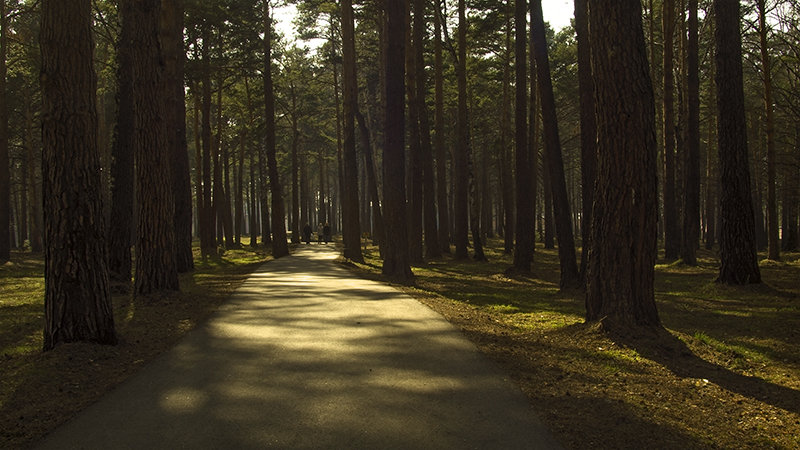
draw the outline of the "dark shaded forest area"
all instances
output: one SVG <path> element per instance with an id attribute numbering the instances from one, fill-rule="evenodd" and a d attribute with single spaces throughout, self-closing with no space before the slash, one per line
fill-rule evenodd
<path id="1" fill-rule="evenodd" d="M 360 273 L 404 286 L 466 331 L 482 349 L 508 366 L 527 393 L 532 336 L 557 330 L 569 345 L 608 348 L 608 338 L 623 349 L 616 359 L 650 360 L 685 378 L 714 381 L 708 359 L 732 373 L 717 384 L 783 410 L 781 418 L 797 431 L 800 412 L 773 397 L 800 398 L 800 360 L 785 349 L 797 348 L 796 327 L 800 322 L 797 285 L 800 252 L 800 3 L 796 0 L 575 0 L 572 24 L 555 31 L 545 20 L 541 0 L 419 0 L 351 1 L 289 0 L 295 36 L 284 35 L 275 24 L 288 5 L 261 0 L 0 0 L 0 263 L 2 267 L 0 319 L 16 337 L 1 338 L 0 357 L 9 360 L 76 341 L 115 345 L 122 338 L 114 309 L 120 298 L 153 302 L 199 289 L 219 268 L 221 277 L 242 275 L 226 258 L 262 261 L 289 255 L 307 226 L 316 241 L 329 227 L 347 263 Z M 679 320 L 688 310 L 763 317 L 764 308 L 779 310 L 774 336 L 759 328 L 759 338 L 738 340 L 721 322 L 688 330 Z M 704 344 L 712 357 L 695 356 L 686 375 L 672 359 L 658 359 L 663 346 L 696 355 Z M 798 446 L 797 436 L 748 442 Z M 749 360 L 743 368 L 718 356 L 727 351 Z M 775 370 L 761 373 L 752 364 L 775 357 Z M 753 383 L 758 376 L 771 382 L 761 399 Z M 552 417 L 587 413 L 573 404 Z M 544 311 L 548 318 L 542 327 L 525 322 Z M 720 439 L 700 433 L 698 447 Z M 437 270 L 459 276 L 459 280 L 438 279 Z"/>

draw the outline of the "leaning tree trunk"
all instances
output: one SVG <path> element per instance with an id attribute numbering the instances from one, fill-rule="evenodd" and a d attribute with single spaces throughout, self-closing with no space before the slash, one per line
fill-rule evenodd
<path id="1" fill-rule="evenodd" d="M 164 98 L 166 106 L 167 138 L 171 172 L 173 187 L 172 191 L 175 208 L 174 225 L 175 231 L 175 257 L 177 270 L 181 273 L 194 269 L 192 249 L 192 202 L 191 183 L 186 134 L 186 113 L 184 79 L 185 54 L 183 37 L 184 21 L 184 0 L 163 0 L 161 17 L 162 47 L 164 54 Z"/>
<path id="2" fill-rule="evenodd" d="M 154 292 L 179 289 L 177 267 L 175 261 L 174 222 L 174 204 L 170 171 L 169 155 L 165 150 L 167 143 L 167 130 L 164 118 L 165 107 L 159 94 L 163 91 L 163 70 L 159 39 L 160 0 L 142 0 L 134 3 L 129 19 L 132 26 L 134 113 L 135 134 L 134 141 L 138 214 L 137 227 L 136 264 L 134 290 L 135 295 L 147 295 Z"/>
<path id="3" fill-rule="evenodd" d="M 40 77 L 42 93 L 42 160 L 45 244 L 45 305 L 44 350 L 49 350 L 62 343 L 81 341 L 116 344 L 116 337 L 109 285 L 100 183 L 100 167 L 97 142 L 96 83 L 93 61 L 92 13 L 90 1 L 42 0 L 40 41 L 42 64 Z"/>
<path id="4" fill-rule="evenodd" d="M 548 56 L 546 39 L 541 4 L 541 0 L 535 0 L 533 5 L 535 16 L 531 26 L 535 33 L 535 50 L 544 129 L 546 166 L 548 170 L 552 194 L 561 273 L 560 282 L 560 288 L 571 288 L 580 287 L 581 283 L 576 260 L 573 230 L 560 143 L 558 133 L 557 117 Z"/>
<path id="5" fill-rule="evenodd" d="M 527 116 L 527 63 L 526 59 L 527 35 L 526 21 L 527 5 L 527 0 L 515 0 L 515 47 L 516 103 L 515 107 L 516 157 L 516 243 L 514 255 L 514 265 L 515 269 L 525 273 L 530 272 L 534 249 L 533 204 L 530 197 L 531 187 L 531 169 L 529 148 L 527 140 L 528 129 Z"/>
<path id="6" fill-rule="evenodd" d="M 657 203 L 655 105 L 642 26 L 641 4 L 639 0 L 619 0 L 605 3 L 604 8 L 589 8 L 590 38 L 595 89 L 597 128 L 597 175 L 592 227 L 591 247 L 588 264 L 586 303 L 586 321 L 603 321 L 605 326 L 626 328 L 636 325 L 659 325 L 659 319 L 654 298 L 654 267 L 657 251 Z"/>
<path id="7" fill-rule="evenodd" d="M 689 0 L 688 47 L 687 67 L 688 75 L 688 109 L 687 140 L 685 162 L 683 230 L 681 249 L 681 260 L 688 265 L 697 265 L 696 250 L 699 246 L 700 226 L 700 132 L 699 109 L 700 104 L 699 89 L 699 54 L 698 31 L 698 0 Z"/>
<path id="8" fill-rule="evenodd" d="M 263 14 L 265 36 L 263 41 L 264 49 L 265 67 L 263 71 L 264 83 L 266 131 L 265 148 L 269 178 L 270 189 L 272 196 L 271 230 L 272 234 L 272 251 L 274 259 L 289 255 L 285 224 L 285 216 L 282 189 L 280 184 L 276 154 L 275 115 L 275 99 L 273 89 L 271 43 L 272 23 L 268 1 L 264 1 Z M 266 191 L 262 189 L 262 196 L 266 196 Z M 264 209 L 264 201 L 261 208 Z"/>
<path id="9" fill-rule="evenodd" d="M 742 63 L 742 44 L 740 27 L 739 2 L 731 0 L 714 0 L 714 6 L 716 14 L 715 53 L 718 120 L 718 145 L 721 181 L 720 198 L 720 253 L 721 265 L 717 281 L 726 284 L 761 283 L 761 278 L 757 260 L 755 223 L 751 192 L 744 101 Z"/>
<path id="10" fill-rule="evenodd" d="M 591 220 L 593 208 L 593 201 L 596 161 L 596 127 L 593 79 L 591 69 L 591 55 L 589 37 L 588 10 L 587 0 L 575 0 L 575 22 L 578 50 L 578 66 L 580 109 L 582 200 L 582 214 L 581 218 L 582 248 L 580 270 L 581 277 L 585 280 L 588 263 L 588 255 L 591 244 Z"/>
<path id="11" fill-rule="evenodd" d="M 385 206 L 384 210 L 386 230 L 385 253 L 382 270 L 383 274 L 399 282 L 407 283 L 414 278 L 410 268 L 407 241 L 407 225 L 405 191 L 405 123 L 404 105 L 405 77 L 404 71 L 405 49 L 405 29 L 406 13 L 404 0 L 387 0 L 386 5 L 387 35 L 387 52 L 385 71 L 386 107 L 383 158 L 384 176 L 383 189 Z"/>

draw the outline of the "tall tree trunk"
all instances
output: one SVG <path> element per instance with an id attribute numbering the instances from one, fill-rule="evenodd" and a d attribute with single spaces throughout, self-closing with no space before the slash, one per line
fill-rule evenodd
<path id="1" fill-rule="evenodd" d="M 110 292 L 100 188 L 100 168 L 97 142 L 96 81 L 93 62 L 92 10 L 90 1 L 42 0 L 40 43 L 42 60 L 41 75 L 42 103 L 42 160 L 45 243 L 45 320 L 43 349 L 47 351 L 62 343 L 81 341 L 115 344 L 116 338 Z"/>
<path id="2" fill-rule="evenodd" d="M 121 26 L 118 47 L 117 88 L 117 116 L 112 151 L 111 173 L 112 177 L 110 222 L 108 232 L 108 258 L 109 274 L 112 281 L 126 284 L 130 282 L 132 269 L 131 252 L 134 218 L 134 110 L 132 43 L 132 22 L 123 19 Z M 127 1 L 121 5 L 121 13 L 127 13 L 126 8 L 131 8 L 131 2 Z"/>
<path id="3" fill-rule="evenodd" d="M 664 0 L 662 13 L 663 53 L 663 144 L 665 167 L 663 186 L 664 206 L 665 259 L 670 260 L 678 259 L 680 246 L 675 188 L 675 134 L 674 111 L 674 81 L 673 68 L 674 48 L 673 43 L 675 19 L 675 11 L 674 0 Z"/>
<path id="4" fill-rule="evenodd" d="M 507 0 L 505 4 L 505 54 L 506 64 L 504 64 L 503 75 L 502 101 L 501 105 L 502 111 L 500 115 L 500 143 L 501 181 L 504 215 L 504 253 L 512 254 L 514 244 L 515 228 L 514 178 L 512 170 L 512 155 L 509 141 L 510 137 L 511 111 L 511 59 L 512 34 L 511 25 L 511 1 Z"/>
<path id="5" fill-rule="evenodd" d="M 788 252 L 796 252 L 800 246 L 800 231 L 798 221 L 798 204 L 800 200 L 800 155 L 796 153 L 783 168 L 785 186 L 783 190 L 782 229 L 782 250 Z M 800 148 L 800 124 L 796 124 L 795 133 L 795 149 Z"/>
<path id="6" fill-rule="evenodd" d="M 531 186 L 529 202 L 531 203 L 533 223 L 531 225 L 532 240 L 531 245 L 535 253 L 537 212 L 537 206 L 539 175 L 539 107 L 538 82 L 536 73 L 535 52 L 535 43 L 534 32 L 529 32 L 528 54 L 530 69 L 530 81 L 529 124 L 529 153 Z M 530 22 L 533 25 L 535 15 L 534 8 L 529 6 Z"/>
<path id="7" fill-rule="evenodd" d="M 527 0 L 515 0 L 515 63 L 516 103 L 515 108 L 516 156 L 516 243 L 514 257 L 514 269 L 524 272 L 530 272 L 534 248 L 533 205 L 530 200 L 531 189 L 530 158 L 529 148 L 527 140 L 528 135 L 527 108 L 527 56 L 526 49 L 528 41 L 527 36 Z"/>
<path id="8" fill-rule="evenodd" d="M 422 178 L 425 254 L 429 259 L 441 256 L 437 224 L 437 211 L 435 185 L 435 178 L 429 116 L 426 102 L 427 84 L 427 78 L 425 69 L 424 42 L 426 26 L 425 17 L 425 0 L 414 0 L 414 21 L 413 34 L 416 77 L 416 107 L 418 111 L 420 138 L 420 158 Z"/>
<path id="9" fill-rule="evenodd" d="M 681 258 L 684 263 L 690 265 L 697 265 L 696 250 L 699 246 L 700 226 L 700 120 L 699 113 L 700 101 L 698 19 L 698 0 L 689 0 L 687 77 L 688 93 L 687 141 L 685 160 L 683 228 L 681 251 Z"/>
<path id="10" fill-rule="evenodd" d="M 593 79 L 591 68 L 591 55 L 589 37 L 588 8 L 587 0 L 575 0 L 575 25 L 577 37 L 578 53 L 578 70 L 580 105 L 581 155 L 582 211 L 581 218 L 582 248 L 580 270 L 581 277 L 585 280 L 587 268 L 589 250 L 591 246 L 591 230 L 596 160 L 596 127 Z"/>
<path id="11" fill-rule="evenodd" d="M 372 214 L 374 225 L 374 235 L 378 245 L 380 254 L 384 254 L 384 248 L 386 240 L 385 227 L 377 187 L 377 181 L 375 173 L 375 164 L 369 130 L 366 125 L 366 121 L 360 111 L 356 109 L 356 116 L 360 132 L 365 155 L 365 169 L 368 180 L 369 190 L 368 194 L 373 207 Z"/>
<path id="12" fill-rule="evenodd" d="M 36 177 L 37 169 L 37 161 L 34 155 L 34 114 L 31 102 L 32 95 L 28 89 L 26 89 L 27 94 L 24 103 L 25 127 L 25 135 L 24 144 L 27 156 L 30 163 L 27 167 L 26 181 L 28 184 L 28 192 L 29 196 L 28 201 L 31 206 L 31 218 L 30 222 L 31 226 L 30 236 L 31 252 L 38 253 L 43 250 L 42 233 L 42 199 L 40 187 Z"/>
<path id="13" fill-rule="evenodd" d="M 164 118 L 164 106 L 159 95 L 163 90 L 163 69 L 159 40 L 160 0 L 144 0 L 134 3 L 129 19 L 132 26 L 133 74 L 135 142 L 136 186 L 138 212 L 134 295 L 147 295 L 154 292 L 179 289 L 178 276 L 175 259 L 174 206 L 169 162 L 170 154 L 165 151 L 167 142 L 167 130 Z"/>
<path id="14" fill-rule="evenodd" d="M 187 147 L 186 128 L 186 115 L 184 74 L 185 56 L 183 35 L 184 25 L 184 0 L 162 0 L 161 29 L 162 37 L 161 42 L 164 55 L 164 98 L 166 103 L 167 141 L 173 187 L 172 192 L 175 209 L 174 225 L 175 231 L 176 266 L 179 273 L 187 272 L 194 268 L 192 249 L 192 215 L 191 180 Z"/>
<path id="15" fill-rule="evenodd" d="M 458 0 L 458 18 L 456 71 L 458 90 L 457 137 L 456 147 L 454 153 L 454 222 L 455 230 L 454 239 L 456 259 L 464 259 L 468 257 L 468 210 L 469 204 L 468 191 L 469 187 L 468 172 L 469 145 L 468 136 L 467 88 L 466 79 L 466 31 L 468 24 L 466 23 L 465 0 Z"/>
<path id="16" fill-rule="evenodd" d="M 289 255 L 285 224 L 285 217 L 282 188 L 280 183 L 276 156 L 275 115 L 275 101 L 273 89 L 271 44 L 272 28 L 272 21 L 269 8 L 269 1 L 263 1 L 264 39 L 264 48 L 265 68 L 263 72 L 264 82 L 265 108 L 266 131 L 265 148 L 272 199 L 271 229 L 272 235 L 272 251 L 274 259 Z M 265 189 L 261 196 L 266 196 Z M 264 208 L 264 201 L 261 208 Z"/>
<path id="17" fill-rule="evenodd" d="M 291 121 L 292 127 L 291 154 L 290 152 L 291 162 L 291 211 L 290 215 L 291 235 L 291 242 L 295 244 L 300 243 L 300 233 L 301 227 L 300 220 L 299 171 L 298 148 L 299 132 L 297 124 L 296 111 L 297 113 L 296 94 L 292 86 L 289 91 L 292 111 Z"/>
<path id="18" fill-rule="evenodd" d="M 407 23 L 405 32 L 406 38 L 406 89 L 407 103 L 408 147 L 407 196 L 408 208 L 407 212 L 409 221 L 408 232 L 409 257 L 411 263 L 421 263 L 423 259 L 423 235 L 422 231 L 423 209 L 423 200 L 420 134 L 418 103 L 416 99 L 417 72 L 415 67 L 417 42 L 412 39 L 412 31 L 410 13 L 411 6 L 416 0 L 406 1 L 406 11 Z"/>
<path id="19" fill-rule="evenodd" d="M 240 143 L 238 155 L 238 163 L 236 169 L 234 203 L 234 242 L 237 247 L 241 247 L 241 237 L 244 225 L 244 201 L 243 188 L 245 154 L 247 147 L 247 126 L 241 131 L 240 138 Z"/>
<path id="20" fill-rule="evenodd" d="M 10 260 L 11 237 L 10 220 L 10 173 L 9 150 L 8 121 L 8 108 L 6 98 L 7 57 L 8 27 L 8 18 L 6 14 L 5 0 L 0 0 L 0 7 L 0 265 Z"/>
<path id="21" fill-rule="evenodd" d="M 641 4 L 639 0 L 619 0 L 605 3 L 603 8 L 589 8 L 589 27 L 597 116 L 597 177 L 592 226 L 591 249 L 588 263 L 586 303 L 586 321 L 603 321 L 604 326 L 626 328 L 638 325 L 658 326 L 659 319 L 654 298 L 654 268 L 657 252 L 657 205 L 655 104 L 642 26 Z"/>
<path id="22" fill-rule="evenodd" d="M 554 230 L 555 226 L 553 222 L 553 200 L 551 178 L 547 167 L 546 152 L 546 147 L 541 156 L 541 163 L 543 171 L 543 187 L 544 205 L 543 224 L 544 246 L 545 249 L 555 249 L 555 243 Z"/>
<path id="23" fill-rule="evenodd" d="M 761 278 L 757 260 L 754 216 L 751 193 L 744 102 L 739 2 L 730 0 L 713 0 L 716 14 L 715 53 L 718 120 L 718 143 L 721 179 L 720 200 L 720 253 L 721 265 L 717 281 L 726 284 L 761 283 Z"/>
<path id="24" fill-rule="evenodd" d="M 352 4 L 352 0 L 342 0 L 341 5 L 342 10 L 343 72 L 343 114 L 344 132 L 342 162 L 343 176 L 342 195 L 342 207 L 344 256 L 350 260 L 362 262 L 363 258 L 360 245 L 360 227 L 358 199 L 358 168 L 355 141 L 355 112 L 357 108 L 357 82 L 354 21 Z"/>
<path id="25" fill-rule="evenodd" d="M 561 272 L 560 283 L 561 288 L 572 288 L 581 286 L 581 282 L 576 261 L 573 230 L 560 145 L 556 112 L 542 11 L 541 0 L 535 0 L 533 5 L 535 16 L 531 27 L 535 35 L 535 50 L 542 109 L 542 114 L 544 129 L 546 166 L 549 176 L 552 193 Z"/>
<path id="26" fill-rule="evenodd" d="M 434 145 L 436 156 L 436 165 L 437 193 L 439 228 L 439 242 L 443 253 L 450 254 L 450 218 L 448 205 L 446 152 L 444 123 L 443 62 L 441 34 L 442 30 L 441 7 L 440 0 L 436 0 L 435 4 L 434 19 L 434 96 L 435 112 L 434 119 L 435 125 Z"/>
<path id="27" fill-rule="evenodd" d="M 211 78 L 210 55 L 211 37 L 208 23 L 203 23 L 202 28 L 203 43 L 201 52 L 202 58 L 201 66 L 202 70 L 202 150 L 203 207 L 201 211 L 200 230 L 201 251 L 203 258 L 216 255 L 215 216 L 213 211 L 211 190 L 212 184 L 211 154 L 212 148 L 211 113 Z"/>
<path id="28" fill-rule="evenodd" d="M 384 173 L 383 189 L 384 193 L 386 227 L 385 254 L 382 269 L 383 274 L 399 282 L 407 283 L 414 278 L 410 268 L 407 243 L 407 225 L 405 195 L 405 125 L 404 102 L 405 81 L 404 77 L 406 10 L 405 0 L 387 0 L 386 5 L 387 35 L 387 53 L 385 70 L 385 79 L 386 101 L 383 161 Z"/>
<path id="29" fill-rule="evenodd" d="M 768 43 L 768 34 L 766 14 L 766 0 L 755 0 L 759 18 L 758 30 L 760 42 L 761 69 L 764 86 L 764 100 L 767 152 L 766 156 L 767 164 L 767 221 L 768 259 L 777 261 L 781 259 L 780 254 L 780 245 L 776 186 L 777 182 L 776 167 L 775 134 L 775 124 L 773 104 L 771 64 Z"/>
<path id="30" fill-rule="evenodd" d="M 717 194 L 719 183 L 719 175 L 717 170 L 718 162 L 718 152 L 715 152 L 714 144 L 717 140 L 715 135 L 717 128 L 716 101 L 716 88 L 714 79 L 715 73 L 715 64 L 712 58 L 708 90 L 709 94 L 707 107 L 709 114 L 707 133 L 706 166 L 706 194 L 705 199 L 706 215 L 706 223 L 705 248 L 709 250 L 713 249 L 716 241 L 717 233 L 717 213 L 719 205 Z M 713 20 L 711 20 L 709 25 L 713 28 Z M 710 34 L 713 36 L 713 29 Z"/>
<path id="31" fill-rule="evenodd" d="M 202 223 L 204 216 L 204 208 L 203 189 L 202 182 L 203 178 L 202 173 L 202 151 L 201 134 L 202 136 L 200 121 L 201 107 L 200 88 L 196 82 L 192 87 L 193 95 L 193 129 L 195 149 L 195 180 L 196 216 L 197 220 L 195 231 L 195 236 L 199 236 L 203 240 L 204 226 Z"/>

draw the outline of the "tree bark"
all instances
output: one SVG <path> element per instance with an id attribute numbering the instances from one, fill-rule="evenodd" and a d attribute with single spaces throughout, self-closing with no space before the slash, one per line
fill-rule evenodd
<path id="1" fill-rule="evenodd" d="M 511 1 L 507 0 L 504 5 L 505 25 L 505 62 L 503 72 L 502 98 L 500 120 L 500 146 L 499 153 L 501 168 L 501 180 L 503 207 L 503 222 L 504 252 L 509 255 L 513 252 L 515 233 L 515 225 L 514 178 L 512 170 L 512 154 L 510 146 L 511 102 L 510 90 L 511 86 L 511 54 L 512 50 L 511 9 Z"/>
<path id="2" fill-rule="evenodd" d="M 423 207 L 425 250 L 426 257 L 433 258 L 441 256 L 437 224 L 437 212 L 434 168 L 430 124 L 426 100 L 427 86 L 427 78 L 425 69 L 424 42 L 426 26 L 425 17 L 426 0 L 414 0 L 414 19 L 413 34 L 416 77 L 416 107 L 418 111 L 420 138 L 420 158 L 422 177 Z"/>
<path id="3" fill-rule="evenodd" d="M 9 150 L 8 121 L 8 108 L 6 98 L 7 56 L 8 28 L 5 0 L 1 0 L 0 5 L 0 265 L 10 260 L 11 239 L 10 216 L 10 173 Z"/>
<path id="4" fill-rule="evenodd" d="M 210 57 L 211 37 L 208 23 L 201 25 L 203 46 L 201 52 L 202 60 L 201 64 L 202 76 L 202 123 L 201 127 L 202 147 L 203 206 L 200 216 L 200 231 L 201 251 L 203 258 L 216 255 L 215 216 L 213 211 L 211 190 L 212 184 L 211 156 L 212 144 L 211 117 L 211 78 Z"/>
<path id="5" fill-rule="evenodd" d="M 456 71 L 458 91 L 457 136 L 456 146 L 454 153 L 454 228 L 455 259 L 466 259 L 468 255 L 468 210 L 469 204 L 468 191 L 469 187 L 468 174 L 469 145 L 468 138 L 467 88 L 466 77 L 466 31 L 468 24 L 466 23 L 465 0 L 458 0 L 458 18 Z"/>
<path id="6" fill-rule="evenodd" d="M 681 251 L 681 258 L 684 263 L 690 265 L 697 265 L 696 250 L 699 246 L 700 226 L 700 118 L 699 113 L 700 105 L 699 56 L 698 25 L 698 0 L 689 0 L 687 64 L 687 84 L 688 88 L 687 97 L 688 104 L 687 131 L 687 142 L 685 158 L 683 229 Z"/>
<path id="7" fill-rule="evenodd" d="M 768 42 L 768 34 L 766 14 L 766 0 L 755 0 L 759 19 L 758 30 L 760 45 L 761 68 L 764 87 L 764 100 L 767 153 L 766 157 L 767 163 L 767 223 L 768 259 L 777 261 L 781 260 L 780 251 L 780 245 L 776 185 L 777 184 L 775 138 L 775 123 L 773 106 L 772 79 L 771 66 Z"/>
<path id="8" fill-rule="evenodd" d="M 664 207 L 665 259 L 670 260 L 678 259 L 680 246 L 675 188 L 675 134 L 674 111 L 674 85 L 673 64 L 674 50 L 673 41 L 674 33 L 675 11 L 674 0 L 664 0 L 662 14 L 663 51 L 663 145 L 665 168 L 663 186 Z"/>
<path id="9" fill-rule="evenodd" d="M 175 208 L 174 226 L 176 255 L 175 256 L 176 266 L 179 273 L 187 272 L 194 268 L 192 249 L 192 203 L 191 184 L 186 133 L 186 115 L 184 74 L 185 56 L 183 35 L 184 25 L 184 0 L 162 0 L 161 29 L 162 37 L 161 41 L 164 54 L 164 97 L 166 105 L 167 136 L 171 174 L 173 185 L 172 191 Z"/>
<path id="10" fill-rule="evenodd" d="M 291 150 L 290 154 L 291 160 L 291 210 L 290 214 L 291 242 L 295 244 L 300 243 L 300 232 L 301 228 L 300 219 L 299 171 L 298 148 L 299 131 L 297 125 L 296 111 L 297 113 L 296 94 L 293 86 L 290 86 L 289 94 L 291 105 L 290 121 L 292 126 L 292 131 Z"/>
<path id="11" fill-rule="evenodd" d="M 143 0 L 134 2 L 129 19 L 132 27 L 134 114 L 134 152 L 136 167 L 136 187 L 138 212 L 134 295 L 146 295 L 160 291 L 179 290 L 177 267 L 175 262 L 174 205 L 170 172 L 170 155 L 167 151 L 167 130 L 164 118 L 165 108 L 159 94 L 163 92 L 163 70 L 159 39 L 160 0 Z"/>
<path id="12" fill-rule="evenodd" d="M 721 187 L 720 192 L 720 254 L 721 264 L 717 282 L 728 284 L 738 284 L 761 283 L 756 251 L 755 224 L 751 192 L 744 102 L 739 2 L 734 0 L 713 0 L 716 14 L 715 53 L 718 121 L 718 146 L 720 162 Z"/>
<path id="13" fill-rule="evenodd" d="M 595 108 L 593 92 L 593 81 L 591 65 L 591 55 L 589 37 L 588 8 L 587 0 L 575 0 L 575 23 L 578 51 L 578 67 L 580 110 L 581 165 L 582 199 L 581 230 L 582 235 L 581 244 L 582 248 L 580 270 L 581 277 L 585 280 L 587 268 L 589 250 L 591 246 L 591 230 L 596 160 L 596 129 Z"/>
<path id="14" fill-rule="evenodd" d="M 410 6 L 417 0 L 411 0 L 406 3 L 406 15 L 407 19 L 405 32 L 406 38 L 406 93 L 408 106 L 407 111 L 408 145 L 407 195 L 408 206 L 407 210 L 409 223 L 408 232 L 409 257 L 411 263 L 421 263 L 423 259 L 423 235 L 422 231 L 423 209 L 423 198 L 419 114 L 418 103 L 416 99 L 417 89 L 415 60 L 417 42 L 412 39 L 412 31 L 410 13 Z"/>
<path id="15" fill-rule="evenodd" d="M 112 203 L 108 233 L 108 255 L 109 273 L 111 280 L 126 284 L 130 283 L 132 270 L 131 251 L 134 219 L 134 108 L 132 44 L 132 23 L 123 19 L 121 26 L 118 47 L 117 88 L 117 117 L 113 142 L 111 171 L 112 175 L 111 198 Z M 130 14 L 126 9 L 131 7 L 131 2 L 126 1 L 121 6 L 120 15 Z"/>
<path id="16" fill-rule="evenodd" d="M 516 243 L 514 255 L 514 269 L 526 273 L 530 272 L 534 248 L 533 205 L 530 198 L 531 191 L 530 156 L 528 143 L 527 100 L 527 26 L 527 0 L 515 0 L 515 79 L 516 87 L 515 124 L 516 140 L 515 144 L 516 180 Z"/>
<path id="17" fill-rule="evenodd" d="M 380 200 L 377 187 L 377 181 L 375 173 L 375 163 L 372 149 L 369 129 L 367 128 L 365 119 L 358 109 L 356 115 L 362 141 L 362 146 L 365 153 L 365 169 L 368 180 L 369 190 L 368 194 L 373 207 L 372 215 L 374 223 L 374 230 L 375 240 L 379 248 L 379 253 L 383 255 L 386 239 L 386 234 Z"/>
<path id="18" fill-rule="evenodd" d="M 560 288 L 574 288 L 582 285 L 576 261 L 574 238 L 560 144 L 554 96 L 553 92 L 541 4 L 541 0 L 535 0 L 533 5 L 535 22 L 530 25 L 535 35 L 535 52 L 541 101 L 545 143 L 545 154 L 546 164 L 553 196 L 553 203 L 561 273 L 560 282 Z"/>
<path id="19" fill-rule="evenodd" d="M 404 85 L 406 4 L 405 0 L 387 0 L 386 5 L 387 35 L 387 54 L 385 70 L 385 80 L 386 100 L 383 161 L 384 173 L 383 190 L 384 194 L 386 227 L 385 257 L 383 261 L 382 273 L 393 280 L 403 283 L 408 283 L 414 278 L 410 268 L 407 243 L 407 225 L 405 195 L 405 142 Z"/>
<path id="20" fill-rule="evenodd" d="M 654 267 L 657 251 L 657 201 L 655 105 L 642 26 L 641 4 L 639 0 L 620 0 L 604 3 L 601 8 L 590 2 L 589 22 L 596 111 L 597 139 L 597 175 L 592 227 L 591 247 L 588 263 L 586 305 L 586 321 L 602 321 L 604 326 L 626 328 L 638 325 L 658 326 L 659 319 L 654 298 Z"/>
<path id="21" fill-rule="evenodd" d="M 90 1 L 42 0 L 40 42 L 42 59 L 41 76 L 42 102 L 43 182 L 45 243 L 45 304 L 44 351 L 49 350 L 62 343 L 81 341 L 115 344 L 116 338 L 109 285 L 100 184 L 100 168 L 97 142 L 96 83 L 93 61 L 92 11 Z"/>
<path id="22" fill-rule="evenodd" d="M 341 5 L 342 10 L 343 72 L 343 131 L 342 174 L 343 180 L 342 191 L 342 226 L 344 249 L 344 257 L 357 262 L 363 261 L 360 243 L 360 229 L 358 191 L 358 168 L 355 141 L 355 112 L 357 108 L 357 83 L 354 22 L 352 0 L 342 0 Z"/>
<path id="23" fill-rule="evenodd" d="M 272 235 L 272 251 L 274 259 L 289 255 L 285 224 L 285 217 L 282 188 L 280 183 L 276 156 L 275 115 L 275 101 L 273 89 L 271 44 L 272 30 L 272 22 L 268 1 L 263 1 L 264 39 L 264 60 L 265 67 L 263 71 L 264 83 L 266 131 L 265 148 L 272 199 L 271 229 Z M 262 195 L 266 196 L 266 191 L 262 190 Z"/>
<path id="24" fill-rule="evenodd" d="M 434 119 L 435 125 L 434 145 L 436 156 L 436 169 L 438 213 L 439 223 L 439 242 L 443 253 L 450 254 L 450 218 L 448 205 L 447 180 L 447 168 L 444 123 L 443 62 L 441 34 L 442 30 L 441 9 L 440 0 L 436 0 L 435 4 L 434 19 L 434 94 L 435 114 Z"/>

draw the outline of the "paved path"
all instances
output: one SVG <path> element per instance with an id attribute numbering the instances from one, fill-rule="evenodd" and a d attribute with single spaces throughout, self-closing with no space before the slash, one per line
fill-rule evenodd
<path id="1" fill-rule="evenodd" d="M 265 264 L 236 293 L 230 302 L 213 318 L 128 381 L 42 441 L 38 449 L 96 448 L 111 449 L 243 448 L 430 449 L 501 449 L 558 447 L 534 415 L 524 395 L 466 339 L 437 313 L 389 286 L 357 278 L 333 261 L 337 256 L 330 247 L 313 245 L 300 247 L 292 256 Z"/>

